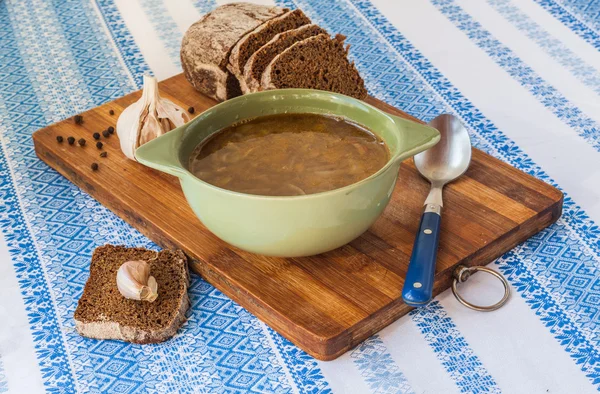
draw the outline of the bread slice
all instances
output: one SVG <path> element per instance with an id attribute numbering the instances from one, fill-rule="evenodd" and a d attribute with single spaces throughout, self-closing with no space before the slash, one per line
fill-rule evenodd
<path id="1" fill-rule="evenodd" d="M 248 91 L 243 75 L 244 66 L 252 54 L 272 39 L 276 35 L 282 32 L 292 29 L 311 23 L 310 19 L 299 9 L 289 12 L 268 21 L 259 26 L 239 40 L 232 50 L 229 59 L 228 70 L 236 76 L 240 83 L 241 89 L 243 93 Z"/>
<path id="2" fill-rule="evenodd" d="M 77 331 L 83 336 L 99 339 L 113 339 L 142 344 L 162 342 L 172 337 L 186 320 L 185 314 L 190 304 L 188 296 L 189 276 L 186 256 L 180 251 L 165 250 L 158 252 L 140 248 L 128 248 L 121 246 L 106 245 L 95 249 L 90 266 L 90 275 L 76 309 L 74 316 Z M 158 298 L 153 302 L 130 300 L 122 296 L 117 287 L 116 280 L 117 271 L 124 262 L 132 260 L 144 260 L 150 263 L 150 275 L 154 277 L 158 284 Z"/>
<path id="3" fill-rule="evenodd" d="M 234 3 L 221 6 L 206 15 L 188 29 L 183 38 L 180 54 L 182 67 L 186 78 L 197 90 L 206 95 L 219 101 L 234 97 L 241 94 L 238 79 L 227 70 L 227 66 L 232 48 L 246 34 L 265 22 L 290 11 L 284 8 L 244 3 Z"/>
<path id="4" fill-rule="evenodd" d="M 261 77 L 265 69 L 274 57 L 290 46 L 309 37 L 321 34 L 327 34 L 327 31 L 315 24 L 304 25 L 296 29 L 286 31 L 277 35 L 266 44 L 252 54 L 244 66 L 244 80 L 248 90 L 243 93 L 255 92 L 259 90 Z"/>
<path id="5" fill-rule="evenodd" d="M 339 34 L 333 39 L 326 34 L 316 35 L 294 44 L 275 57 L 266 68 L 261 78 L 261 87 L 265 89 L 298 88 L 307 88 L 325 90 L 340 93 L 360 99 L 366 98 L 367 92 L 363 81 L 353 63 L 349 62 L 347 55 L 349 47 L 344 47 L 345 37 Z"/>

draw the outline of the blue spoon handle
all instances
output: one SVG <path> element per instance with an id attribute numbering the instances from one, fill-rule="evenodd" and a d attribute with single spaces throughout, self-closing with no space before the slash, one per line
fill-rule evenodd
<path id="1" fill-rule="evenodd" d="M 439 238 L 441 218 L 440 214 L 433 212 L 426 212 L 422 215 L 418 233 L 415 239 L 407 273 L 402 292 L 402 296 L 405 303 L 413 307 L 418 307 L 426 305 L 432 298 L 436 260 Z"/>

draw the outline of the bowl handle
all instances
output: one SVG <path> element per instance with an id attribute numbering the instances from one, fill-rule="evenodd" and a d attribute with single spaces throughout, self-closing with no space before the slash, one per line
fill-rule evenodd
<path id="1" fill-rule="evenodd" d="M 389 114 L 402 135 L 402 146 L 399 152 L 397 152 L 394 161 L 402 161 L 419 153 L 435 145 L 440 139 L 440 134 L 438 130 L 433 127 Z"/>
<path id="2" fill-rule="evenodd" d="M 183 135 L 189 123 L 173 130 L 143 145 L 136 150 L 135 154 L 137 161 L 147 166 L 177 177 L 181 177 L 187 173 L 179 158 L 179 152 Z"/>

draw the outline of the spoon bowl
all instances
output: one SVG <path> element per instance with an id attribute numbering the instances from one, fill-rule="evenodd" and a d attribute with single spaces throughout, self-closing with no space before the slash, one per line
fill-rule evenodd
<path id="1" fill-rule="evenodd" d="M 431 148 L 419 154 L 414 157 L 414 162 L 417 169 L 422 176 L 427 179 L 433 184 L 437 183 L 443 185 L 457 178 L 466 172 L 470 163 L 471 157 L 471 144 L 469 135 L 466 129 L 460 120 L 452 114 L 443 114 L 430 121 L 429 125 L 437 129 L 441 134 L 441 138 L 439 142 Z"/>

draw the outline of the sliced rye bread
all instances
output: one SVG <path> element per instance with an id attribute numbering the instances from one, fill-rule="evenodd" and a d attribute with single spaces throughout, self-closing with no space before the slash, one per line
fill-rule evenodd
<path id="1" fill-rule="evenodd" d="M 188 29 L 183 38 L 180 54 L 181 62 L 185 77 L 197 90 L 206 95 L 219 101 L 225 100 L 241 94 L 239 83 L 236 77 L 227 70 L 231 50 L 242 37 L 253 30 L 258 26 L 271 19 L 290 11 L 284 8 L 244 3 L 234 3 L 221 6 L 206 15 Z"/>
<path id="2" fill-rule="evenodd" d="M 299 9 L 295 10 L 272 19 L 260 25 L 240 39 L 230 52 L 228 69 L 231 73 L 236 76 L 240 84 L 242 93 L 247 93 L 248 91 L 243 75 L 244 66 L 251 55 L 278 34 L 288 30 L 295 29 L 303 25 L 310 24 L 310 19 Z"/>
<path id="3" fill-rule="evenodd" d="M 83 336 L 99 339 L 114 339 L 143 344 L 162 342 L 172 337 L 186 320 L 185 314 L 190 304 L 188 296 L 189 276 L 186 256 L 180 251 L 165 250 L 158 252 L 140 248 L 128 248 L 121 246 L 106 245 L 95 249 L 90 267 L 90 275 L 76 309 L 74 316 L 77 331 Z M 144 260 L 150 264 L 150 275 L 154 277 L 158 284 L 158 298 L 152 302 L 132 300 L 124 298 L 117 288 L 116 277 L 119 268 L 125 261 Z"/>
<path id="4" fill-rule="evenodd" d="M 259 90 L 260 86 L 261 77 L 264 71 L 274 57 L 290 46 L 309 37 L 321 34 L 327 34 L 327 31 L 315 24 L 308 24 L 295 29 L 286 31 L 277 35 L 262 47 L 253 53 L 247 61 L 244 67 L 244 78 L 247 88 L 247 92 L 255 92 Z"/>
<path id="5" fill-rule="evenodd" d="M 275 57 L 266 68 L 261 79 L 261 86 L 263 90 L 287 88 L 306 88 L 330 91 L 340 93 L 360 99 L 367 98 L 367 92 L 363 81 L 353 63 L 349 62 L 347 55 L 349 47 L 344 47 L 345 37 L 339 34 L 333 39 L 326 34 L 316 35 L 294 44 Z"/>

